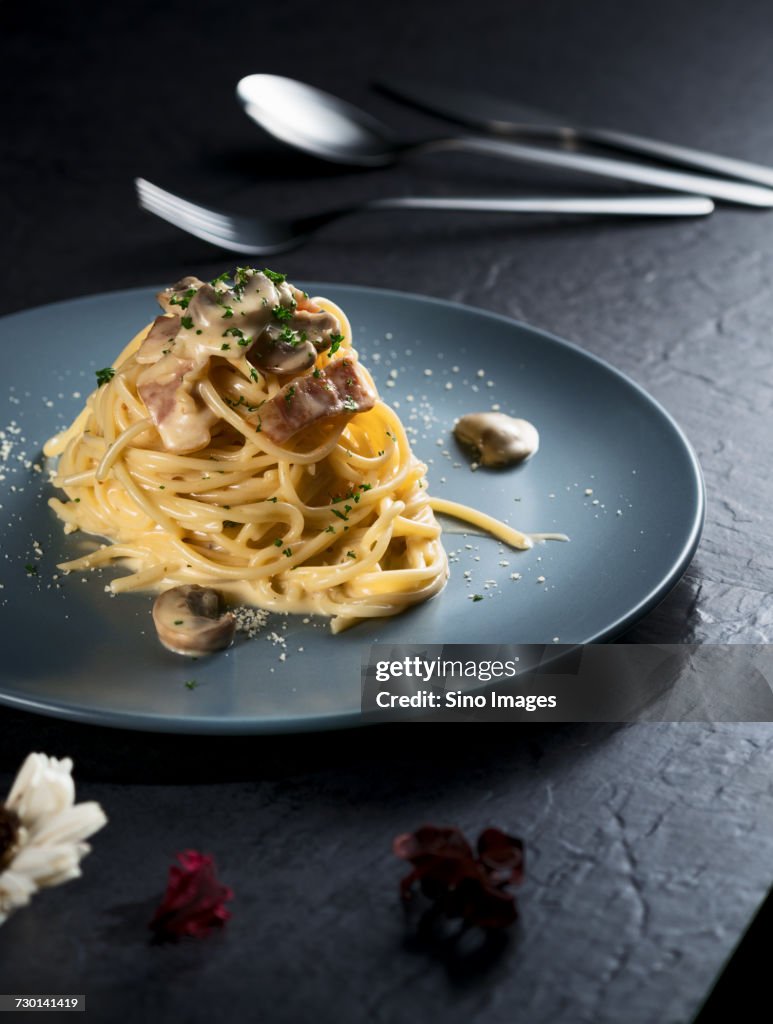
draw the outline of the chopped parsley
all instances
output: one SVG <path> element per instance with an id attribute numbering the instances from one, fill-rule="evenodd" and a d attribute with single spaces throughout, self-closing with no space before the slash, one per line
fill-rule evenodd
<path id="1" fill-rule="evenodd" d="M 472 597 L 472 601 L 474 602 L 478 602 L 483 600 L 483 596 L 480 594 L 473 594 Z"/>
<path id="2" fill-rule="evenodd" d="M 285 325 L 278 337 L 278 340 L 285 342 L 296 348 L 300 343 L 305 343 L 308 337 L 305 331 L 298 332 L 291 329 L 289 326 Z"/>
<path id="3" fill-rule="evenodd" d="M 346 553 L 346 557 L 348 558 L 355 559 L 357 557 L 355 552 L 350 550 Z"/>
<path id="4" fill-rule="evenodd" d="M 284 283 L 287 275 L 275 272 L 267 268 L 263 268 L 263 273 L 271 282 L 277 285 Z"/>
<path id="5" fill-rule="evenodd" d="M 183 328 L 188 329 L 192 329 L 194 324 L 193 318 L 188 315 L 181 317 L 181 324 Z"/>
<path id="6" fill-rule="evenodd" d="M 276 496 L 275 496 L 265 500 L 272 503 L 276 503 L 277 501 L 278 500 Z"/>
<path id="7" fill-rule="evenodd" d="M 258 416 L 256 427 L 256 432 L 262 432 L 262 417 Z"/>
<path id="8" fill-rule="evenodd" d="M 112 367 L 106 367 L 95 371 L 97 383 L 97 386 L 100 387 L 109 382 L 115 376 L 115 369 Z"/>
<path id="9" fill-rule="evenodd" d="M 361 495 L 352 491 L 351 491 L 341 497 L 331 497 L 331 504 L 337 504 L 344 501 L 353 500 L 356 504 L 361 500 Z M 370 485 L 359 485 L 362 487 L 364 486 L 364 489 L 370 489 Z"/>
<path id="10" fill-rule="evenodd" d="M 241 300 L 246 286 L 252 273 L 251 267 L 236 267 L 234 274 L 234 285 L 232 290 L 237 300 Z"/>
<path id="11" fill-rule="evenodd" d="M 230 346 L 231 347 L 229 343 L 223 343 L 221 346 L 221 350 L 230 350 Z"/>
<path id="12" fill-rule="evenodd" d="M 317 368 L 315 368 L 312 374 L 314 378 L 319 379 L 321 376 L 321 371 Z"/>
<path id="13" fill-rule="evenodd" d="M 37 566 L 31 563 L 25 564 L 25 569 L 28 575 L 33 576 L 37 576 L 39 571 Z"/>
<path id="14" fill-rule="evenodd" d="M 210 284 L 215 288 L 218 284 L 225 283 L 229 280 L 230 276 L 229 272 L 225 272 L 211 280 Z"/>
<path id="15" fill-rule="evenodd" d="M 336 532 L 335 528 L 332 524 L 328 526 L 324 532 L 333 534 Z"/>
<path id="16" fill-rule="evenodd" d="M 184 620 L 174 620 L 174 625 L 182 625 L 184 624 Z"/>
<path id="17" fill-rule="evenodd" d="M 276 538 L 274 542 L 274 546 L 281 547 L 283 543 L 283 542 L 281 538 Z"/>
<path id="18" fill-rule="evenodd" d="M 343 401 L 343 406 L 346 411 L 356 412 L 358 408 L 357 403 L 351 395 L 346 395 Z"/>
<path id="19" fill-rule="evenodd" d="M 223 337 L 230 336 L 236 337 L 240 346 L 245 347 L 250 344 L 250 340 L 246 337 L 241 329 L 237 327 L 229 327 L 222 334 Z"/>
<path id="20" fill-rule="evenodd" d="M 243 395 L 240 395 L 238 400 L 234 400 L 225 398 L 225 402 L 233 409 L 236 409 L 243 405 L 246 408 L 248 412 L 253 412 L 257 410 L 258 406 L 254 405 L 248 403 Z"/>
<path id="21" fill-rule="evenodd" d="M 194 286 L 181 293 L 172 295 L 169 301 L 171 305 L 177 305 L 186 310 L 192 298 L 196 295 L 197 290 Z"/>
<path id="22" fill-rule="evenodd" d="M 277 305 L 272 308 L 272 314 L 275 319 L 282 322 L 286 322 L 292 319 L 294 311 L 290 307 L 286 307 L 281 305 Z"/>
<path id="23" fill-rule="evenodd" d="M 295 386 L 291 385 L 287 391 L 284 396 L 285 402 L 289 405 L 292 401 L 295 396 L 296 392 Z"/>
<path id="24" fill-rule="evenodd" d="M 331 333 L 330 337 L 331 343 L 328 353 L 329 356 L 333 356 L 338 350 L 341 344 L 344 340 L 343 334 Z"/>
<path id="25" fill-rule="evenodd" d="M 287 557 L 291 557 L 292 555 L 292 549 L 288 547 L 284 549 L 283 549 L 282 553 Z"/>
<path id="26" fill-rule="evenodd" d="M 257 369 L 253 367 L 250 371 L 250 378 L 255 382 L 259 382 L 259 377 Z"/>
<path id="27" fill-rule="evenodd" d="M 184 686 L 189 690 L 193 690 L 197 688 L 198 684 L 194 679 L 185 681 Z"/>

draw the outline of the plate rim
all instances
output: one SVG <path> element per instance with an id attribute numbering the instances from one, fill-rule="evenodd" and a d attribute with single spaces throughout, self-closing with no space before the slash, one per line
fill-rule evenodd
<path id="1" fill-rule="evenodd" d="M 300 283 L 322 291 L 328 287 L 366 294 L 376 293 L 393 298 L 437 306 L 491 319 L 509 327 L 516 327 L 566 349 L 595 364 L 630 388 L 668 424 L 687 455 L 696 494 L 696 501 L 687 537 L 669 572 L 632 608 L 592 636 L 582 641 L 582 645 L 611 642 L 659 604 L 683 577 L 698 549 L 706 519 L 706 485 L 697 454 L 683 429 L 669 411 L 638 382 L 603 358 L 573 342 L 542 328 L 497 312 L 452 300 L 395 289 L 341 282 L 304 280 Z M 333 711 L 290 719 L 279 716 L 242 720 L 212 716 L 190 719 L 171 718 L 167 715 L 63 706 L 7 693 L 0 689 L 0 705 L 63 720 L 126 730 L 185 735 L 257 735 L 309 733 L 368 726 L 360 711 Z M 146 285 L 86 294 L 19 310 L 0 316 L 0 326 L 13 319 L 46 310 L 120 296 L 151 295 L 165 285 Z"/>

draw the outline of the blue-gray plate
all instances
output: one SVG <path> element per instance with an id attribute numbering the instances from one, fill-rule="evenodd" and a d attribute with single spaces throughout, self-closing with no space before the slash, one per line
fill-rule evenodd
<path id="1" fill-rule="evenodd" d="M 0 320 L 0 346 L 4 354 L 0 486 L 4 533 L 0 599 L 1 636 L 0 701 L 27 710 L 108 726 L 187 733 L 261 733 L 352 726 L 360 723 L 360 667 L 371 643 L 579 643 L 612 639 L 655 605 L 681 577 L 697 547 L 704 515 L 704 492 L 697 458 L 674 420 L 638 386 L 605 363 L 562 340 L 494 314 L 409 294 L 329 284 L 306 284 L 312 294 L 328 295 L 349 313 L 361 360 L 372 370 L 383 398 L 397 407 L 419 456 L 428 463 L 430 493 L 468 503 L 529 532 L 559 531 L 571 537 L 569 543 L 547 542 L 525 552 L 511 551 L 489 537 L 449 531 L 444 538 L 451 558 L 451 580 L 439 596 L 394 618 L 364 623 L 333 637 L 324 620 L 274 615 L 256 638 L 241 636 L 229 652 L 193 662 L 165 651 L 157 641 L 150 616 L 152 598 L 145 593 L 111 597 L 105 590 L 110 572 L 59 575 L 55 564 L 82 551 L 87 540 L 77 534 L 67 537 L 45 501 L 53 492 L 41 451 L 44 441 L 71 420 L 94 385 L 94 370 L 110 363 L 129 338 L 157 313 L 152 289 L 141 289 L 77 299 L 11 315 Z M 519 467 L 503 470 L 474 469 L 450 433 L 457 416 L 494 407 L 537 424 L 542 439 L 538 454 Z"/>

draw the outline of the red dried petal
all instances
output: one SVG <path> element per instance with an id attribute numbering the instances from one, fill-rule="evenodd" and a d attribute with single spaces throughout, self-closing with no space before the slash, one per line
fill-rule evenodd
<path id="1" fill-rule="evenodd" d="M 493 882 L 498 885 L 503 885 L 508 883 L 519 884 L 523 881 L 524 869 L 523 842 L 495 828 L 490 828 L 483 831 L 478 838 L 477 846 L 480 863 L 491 873 Z"/>
<path id="2" fill-rule="evenodd" d="M 400 834 L 393 842 L 393 850 L 396 855 L 412 863 L 415 869 L 401 881 L 401 892 L 404 899 L 410 897 L 410 889 L 414 881 L 420 881 L 423 892 L 431 899 L 437 899 L 445 891 L 456 886 L 463 878 L 475 873 L 476 869 L 471 848 L 460 831 L 455 828 L 441 828 L 425 824 L 415 832 Z"/>
<path id="3" fill-rule="evenodd" d="M 393 840 L 393 851 L 397 856 L 415 863 L 422 857 L 442 855 L 472 858 L 472 850 L 461 832 L 456 828 L 439 827 L 425 824 L 413 833 L 404 833 Z"/>
<path id="4" fill-rule="evenodd" d="M 212 928 L 220 926 L 231 916 L 224 904 L 233 898 L 232 890 L 218 881 L 213 858 L 191 849 L 177 854 L 179 865 L 170 866 L 167 889 L 149 925 L 158 938 L 175 938 L 186 935 L 200 937 L 206 935 Z"/>
<path id="5" fill-rule="evenodd" d="M 410 898 L 412 885 L 418 881 L 424 894 L 448 917 L 463 919 L 466 925 L 475 925 L 487 929 L 503 928 L 513 923 L 517 917 L 516 898 L 504 888 L 507 884 L 522 882 L 524 861 L 522 841 L 493 828 L 485 830 L 478 838 L 477 858 L 459 829 L 425 825 L 415 832 L 398 835 L 392 843 L 395 855 L 413 864 L 413 870 L 402 879 L 400 887 L 403 899 Z"/>
<path id="6" fill-rule="evenodd" d="M 460 917 L 469 925 L 473 925 L 486 929 L 504 928 L 512 924 L 517 918 L 517 910 L 515 898 L 513 894 L 486 884 L 482 879 L 466 879 L 454 893 L 452 904 L 455 912 L 448 916 Z"/>

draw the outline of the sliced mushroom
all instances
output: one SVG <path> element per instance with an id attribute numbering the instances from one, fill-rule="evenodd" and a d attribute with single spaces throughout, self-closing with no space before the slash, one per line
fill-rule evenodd
<path id="1" fill-rule="evenodd" d="M 235 629 L 235 620 L 232 613 L 223 611 L 222 597 L 216 590 L 193 584 L 177 586 L 160 594 L 154 603 L 152 614 L 159 639 L 164 646 L 176 653 L 192 656 L 201 656 L 225 648 L 231 643 Z"/>
<path id="2" fill-rule="evenodd" d="M 229 292 L 219 293 L 211 284 L 202 284 L 190 301 L 186 311 L 197 329 L 204 331 L 214 324 L 220 324 L 224 317 L 224 306 L 228 305 Z"/>
<path id="3" fill-rule="evenodd" d="M 273 324 L 266 327 L 249 350 L 248 359 L 251 364 L 264 371 L 280 376 L 296 375 L 310 368 L 314 364 L 317 354 L 315 347 L 310 341 L 302 341 L 298 335 L 291 341 L 282 336 L 282 327 Z"/>
<path id="4" fill-rule="evenodd" d="M 458 441 L 479 451 L 480 461 L 484 466 L 499 467 L 523 461 L 535 453 L 539 446 L 539 434 L 535 427 L 528 421 L 511 417 L 503 413 L 491 412 L 469 414 L 459 419 L 454 428 L 454 434 Z"/>
<path id="5" fill-rule="evenodd" d="M 314 311 L 306 309 L 297 308 L 290 325 L 293 330 L 305 334 L 307 338 L 319 352 L 330 347 L 331 343 L 331 335 L 341 333 L 340 324 L 337 318 L 327 311 L 320 309 Z"/>
<path id="6" fill-rule="evenodd" d="M 247 313 L 265 311 L 269 313 L 272 308 L 278 305 L 290 305 L 292 300 L 292 293 L 286 283 L 275 285 L 263 272 L 247 273 L 237 289 L 240 294 L 240 302 Z"/>
<path id="7" fill-rule="evenodd" d="M 198 290 L 204 283 L 202 280 L 194 276 L 186 276 L 174 284 L 158 293 L 156 297 L 162 309 L 166 312 L 179 312 L 180 308 L 180 300 L 186 292 L 192 289 Z M 173 299 L 178 300 L 173 303 Z"/>

